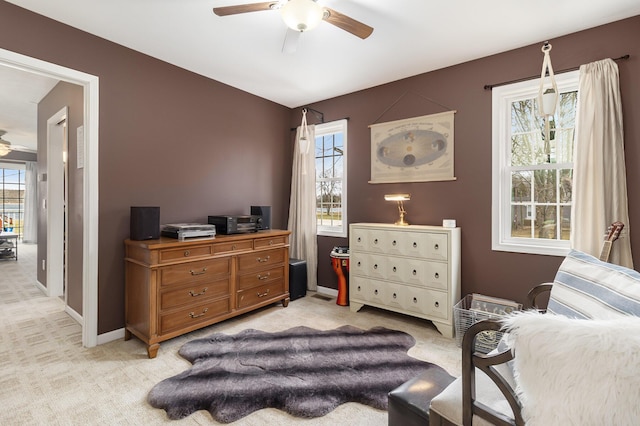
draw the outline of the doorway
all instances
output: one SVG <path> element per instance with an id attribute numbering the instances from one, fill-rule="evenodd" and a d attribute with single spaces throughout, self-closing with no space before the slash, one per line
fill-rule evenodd
<path id="1" fill-rule="evenodd" d="M 82 240 L 83 248 L 83 259 L 82 286 L 83 290 L 82 341 L 84 347 L 94 347 L 98 342 L 98 212 L 98 108 L 99 78 L 95 76 L 6 50 L 0 48 L 0 65 L 53 78 L 82 86 L 84 102 L 84 136 L 83 140 L 84 160 L 84 196 L 83 207 L 84 211 L 83 236 Z"/>
<path id="2" fill-rule="evenodd" d="M 47 120 L 47 173 L 45 203 L 46 201 L 47 233 L 47 246 L 46 250 L 47 256 L 47 289 L 49 297 L 63 297 L 67 306 L 66 279 L 66 247 L 68 223 L 66 219 L 67 181 L 64 157 L 67 143 L 67 107 L 64 107 Z"/>

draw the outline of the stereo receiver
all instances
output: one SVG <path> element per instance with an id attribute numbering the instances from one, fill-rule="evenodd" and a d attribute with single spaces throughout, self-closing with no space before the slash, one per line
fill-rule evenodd
<path id="1" fill-rule="evenodd" d="M 258 215 L 224 215 L 222 216 L 208 216 L 208 223 L 215 225 L 216 231 L 219 234 L 234 234 L 256 232 L 261 228 L 262 217 Z"/>

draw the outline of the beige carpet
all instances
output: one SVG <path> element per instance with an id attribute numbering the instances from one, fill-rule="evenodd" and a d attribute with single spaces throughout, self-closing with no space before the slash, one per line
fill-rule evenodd
<path id="1" fill-rule="evenodd" d="M 200 411 L 180 421 L 169 421 L 164 411 L 153 408 L 146 402 L 147 393 L 155 384 L 188 368 L 190 364 L 177 355 L 177 351 L 185 342 L 217 332 L 233 334 L 247 328 L 269 331 L 279 331 L 300 325 L 321 329 L 331 329 L 347 324 L 362 328 L 382 326 L 410 333 L 419 342 L 408 352 L 413 357 L 438 364 L 455 376 L 460 375 L 460 351 L 454 340 L 442 337 L 429 322 L 367 307 L 354 314 L 346 307 L 337 306 L 334 299 L 311 293 L 304 298 L 292 301 L 286 309 L 279 304 L 162 343 L 157 358 L 147 359 L 145 346 L 135 338 L 127 342 L 120 340 L 88 349 L 81 346 L 81 326 L 64 312 L 64 304 L 59 298 L 46 298 L 34 284 L 36 271 L 36 245 L 19 244 L 19 261 L 0 261 L 0 425 L 146 425 L 169 424 L 178 425 L 215 424 L 208 412 Z M 275 409 L 260 410 L 238 421 L 232 425 L 318 425 L 387 426 L 387 412 L 354 403 L 346 403 L 324 417 L 309 420 L 296 418 Z"/>

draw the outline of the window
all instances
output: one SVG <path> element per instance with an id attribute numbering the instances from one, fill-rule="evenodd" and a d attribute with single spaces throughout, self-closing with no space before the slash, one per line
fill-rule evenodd
<path id="1" fill-rule="evenodd" d="M 555 76 L 560 94 L 558 106 L 550 122 L 549 137 L 546 141 L 544 120 L 536 115 L 539 79 L 493 88 L 492 112 L 493 119 L 492 216 L 492 246 L 493 250 L 565 256 L 568 252 L 570 236 L 575 122 L 578 94 L 578 70 Z"/>
<path id="2" fill-rule="evenodd" d="M 8 163 L 0 163 L 0 219 L 2 219 L 2 225 L 5 231 L 12 231 L 22 236 L 23 231 L 24 209 L 25 177 L 25 169 L 24 165 L 20 165 Z"/>
<path id="3" fill-rule="evenodd" d="M 347 119 L 333 122 L 315 125 L 315 154 L 317 234 L 326 236 L 347 237 L 347 218 L 346 214 L 347 204 L 346 184 L 347 170 Z"/>

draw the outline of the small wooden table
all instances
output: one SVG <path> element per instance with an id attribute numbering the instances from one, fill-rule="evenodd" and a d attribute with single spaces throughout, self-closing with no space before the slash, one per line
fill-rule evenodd
<path id="1" fill-rule="evenodd" d="M 13 259 L 18 260 L 18 240 L 19 234 L 11 232 L 0 232 L 0 260 L 9 259 Z M 14 242 L 10 241 L 14 239 Z"/>

